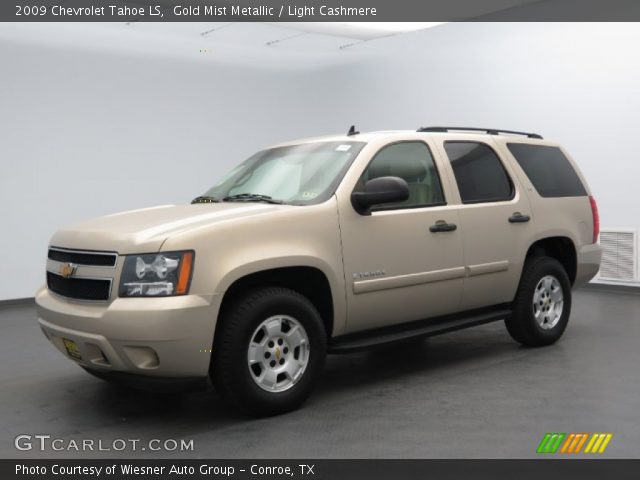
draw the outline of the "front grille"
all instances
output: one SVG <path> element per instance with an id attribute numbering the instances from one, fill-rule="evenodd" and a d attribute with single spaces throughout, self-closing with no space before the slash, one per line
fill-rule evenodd
<path id="1" fill-rule="evenodd" d="M 48 258 L 55 261 L 72 263 L 78 265 L 113 267 L 116 265 L 117 257 L 117 253 L 96 252 L 78 251 L 63 249 L 53 247 L 48 250 Z"/>
<path id="2" fill-rule="evenodd" d="M 77 299 L 90 300 L 109 300 L 111 280 L 105 279 L 66 278 L 47 271 L 47 285 L 50 290 L 61 296 Z"/>

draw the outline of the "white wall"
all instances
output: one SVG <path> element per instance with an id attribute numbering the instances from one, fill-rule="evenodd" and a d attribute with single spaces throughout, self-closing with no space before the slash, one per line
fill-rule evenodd
<path id="1" fill-rule="evenodd" d="M 636 196 L 640 183 L 640 161 L 636 153 L 636 131 L 640 109 L 640 24 L 477 24 L 448 24 L 429 30 L 357 45 L 372 58 L 315 69 L 244 67 L 238 62 L 217 63 L 157 54 L 145 55 L 145 42 L 120 47 L 119 51 L 0 38 L 0 266 L 0 300 L 31 296 L 44 277 L 44 262 L 48 237 L 58 226 L 100 214 L 162 203 L 186 202 L 215 182 L 225 170 L 262 146 L 302 136 L 339 132 L 355 122 L 361 130 L 407 128 L 433 124 L 473 125 L 536 131 L 565 145 L 581 165 L 599 202 L 603 226 L 640 227 Z"/>
<path id="2" fill-rule="evenodd" d="M 0 270 L 0 300 L 32 296 L 44 279 L 46 248 L 50 235 L 60 226 L 98 215 L 158 204 L 185 203 L 212 186 L 225 171 L 264 146 L 304 135 L 333 133 L 336 123 L 345 131 L 349 126 L 331 113 L 331 100 L 314 74 L 306 70 L 243 67 L 235 63 L 142 54 L 147 41 L 134 41 L 130 51 L 86 48 L 78 37 L 74 46 L 0 38 Z"/>
<path id="3" fill-rule="evenodd" d="M 343 77 L 358 85 L 360 91 L 347 116 L 359 119 L 361 129 L 415 128 L 421 125 L 457 125 L 501 128 L 537 132 L 564 145 L 580 165 L 599 204 L 602 226 L 640 228 L 640 144 L 638 140 L 640 128 L 640 24 L 612 23 L 608 24 L 458 23 L 405 35 L 388 40 L 386 47 L 395 52 L 344 73 Z"/>

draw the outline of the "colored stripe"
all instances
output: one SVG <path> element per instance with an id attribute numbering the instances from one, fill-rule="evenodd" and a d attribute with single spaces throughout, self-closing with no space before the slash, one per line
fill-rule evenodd
<path id="1" fill-rule="evenodd" d="M 552 450 L 552 448 L 558 436 L 556 433 L 552 433 L 550 438 L 546 445 L 546 446 L 543 453 L 553 453 Z"/>
<path id="2" fill-rule="evenodd" d="M 580 441 L 576 448 L 574 453 L 580 453 L 581 450 L 584 444 L 589 436 L 589 433 L 583 433 Z"/>
<path id="3" fill-rule="evenodd" d="M 544 450 L 544 453 L 551 453 L 551 450 L 555 441 L 557 437 L 557 434 L 553 433 L 550 438 Z"/>
<path id="4" fill-rule="evenodd" d="M 598 436 L 598 434 L 593 434 L 585 450 L 585 453 L 591 453 L 591 450 Z"/>
<path id="5" fill-rule="evenodd" d="M 560 452 L 561 453 L 566 453 L 568 449 L 570 444 L 573 440 L 575 436 L 573 433 L 569 435 L 564 443 Z"/>
<path id="6" fill-rule="evenodd" d="M 607 433 L 605 439 L 599 449 L 598 453 L 604 453 L 612 437 L 612 435 L 610 432 L 608 435 Z"/>
<path id="7" fill-rule="evenodd" d="M 591 453 L 597 453 L 602 441 L 604 440 L 605 436 L 604 434 L 598 434 L 598 438 L 596 440 L 594 445 L 593 445 Z"/>
<path id="8" fill-rule="evenodd" d="M 565 433 L 556 433 L 555 436 L 554 441 L 549 443 L 551 444 L 548 447 L 547 453 L 556 453 L 562 442 L 566 435 Z"/>
<path id="9" fill-rule="evenodd" d="M 613 433 L 563 433 L 553 432 L 551 433 L 546 433 L 542 439 L 537 449 L 537 453 L 550 454 L 558 453 L 567 454 L 592 453 L 604 453 L 613 436 Z M 582 450 L 586 443 L 586 449 Z"/>
<path id="10" fill-rule="evenodd" d="M 571 445 L 569 449 L 569 453 L 574 453 L 576 447 L 578 443 L 581 438 L 581 436 L 580 434 L 576 434 Z"/>
<path id="11" fill-rule="evenodd" d="M 551 437 L 551 433 L 546 433 L 543 438 L 538 447 L 536 452 L 539 453 L 545 453 L 546 445 L 548 441 L 549 441 Z"/>

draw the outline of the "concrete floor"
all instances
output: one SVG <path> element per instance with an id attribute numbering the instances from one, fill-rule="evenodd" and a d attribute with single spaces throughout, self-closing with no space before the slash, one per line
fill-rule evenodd
<path id="1" fill-rule="evenodd" d="M 215 392 L 162 396 L 114 387 L 90 376 L 55 351 L 38 329 L 33 305 L 0 307 L 0 427 L 2 431 L 0 457 L 108 457 L 281 458 L 466 458 L 535 457 L 535 449 L 545 432 L 612 432 L 614 436 L 604 456 L 609 458 L 640 457 L 640 295 L 589 290 L 575 291 L 573 315 L 564 337 L 554 346 L 537 350 L 520 347 L 509 338 L 501 322 L 372 352 L 329 357 L 319 388 L 301 410 L 277 418 L 250 420 L 230 411 Z M 120 455 L 113 452 L 18 452 L 13 445 L 16 434 L 47 434 L 68 440 L 129 438 L 194 439 L 195 451 L 171 454 L 126 451 Z"/>

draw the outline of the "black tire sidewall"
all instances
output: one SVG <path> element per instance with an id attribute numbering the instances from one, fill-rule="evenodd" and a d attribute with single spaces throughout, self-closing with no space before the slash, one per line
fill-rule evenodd
<path id="1" fill-rule="evenodd" d="M 519 326 L 523 330 L 524 338 L 518 339 L 525 343 L 535 345 L 547 345 L 555 342 L 561 337 L 567 326 L 571 311 L 571 285 L 566 271 L 558 261 L 549 257 L 537 257 L 526 263 L 516 301 L 514 321 L 521 322 Z M 543 329 L 536 321 L 533 310 L 533 297 L 537 286 L 540 280 L 547 275 L 551 275 L 557 279 L 562 289 L 563 299 L 563 311 L 557 324 L 552 329 Z"/>
<path id="2" fill-rule="evenodd" d="M 230 317 L 221 327 L 227 331 L 221 332 L 225 339 L 224 344 L 218 346 L 214 345 L 214 352 L 218 351 L 213 363 L 214 381 L 221 389 L 223 394 L 247 413 L 255 415 L 269 415 L 286 412 L 297 407 L 308 397 L 323 366 L 326 353 L 326 333 L 320 315 L 310 301 L 296 292 L 288 289 L 275 287 L 255 291 L 243 297 L 230 311 Z M 301 379 L 290 388 L 282 392 L 268 392 L 257 385 L 253 378 L 247 362 L 247 354 L 249 343 L 257 327 L 266 319 L 278 315 L 287 315 L 297 320 L 305 329 L 309 343 L 309 360 Z"/>

